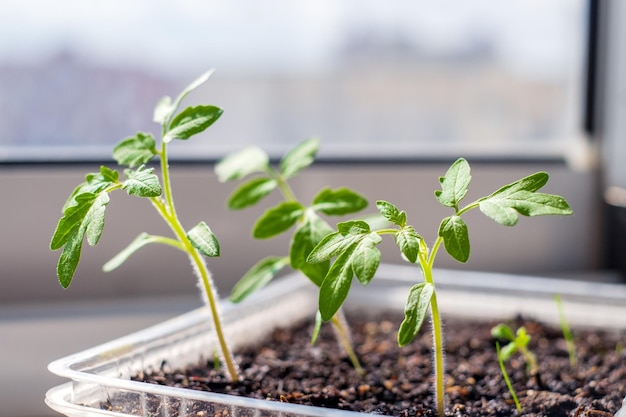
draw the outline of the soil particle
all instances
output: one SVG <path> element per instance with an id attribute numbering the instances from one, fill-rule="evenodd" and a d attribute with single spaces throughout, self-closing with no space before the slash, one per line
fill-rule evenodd
<path id="1" fill-rule="evenodd" d="M 231 384 L 220 370 L 214 370 L 213 361 L 189 369 L 166 372 L 164 368 L 135 378 L 151 383 L 224 393 L 255 398 L 383 415 L 408 416 L 437 416 L 433 388 L 433 370 L 430 334 L 427 323 L 414 342 L 401 349 L 396 344 L 396 327 L 402 318 L 392 315 L 369 320 L 349 315 L 355 347 L 365 371 L 364 375 L 359 375 L 339 349 L 330 326 L 324 326 L 316 344 L 312 347 L 309 340 L 314 324 L 307 322 L 289 329 L 278 329 L 259 345 L 243 348 L 237 354 L 244 382 Z M 525 326 L 532 338 L 530 348 L 538 358 L 539 370 L 536 375 L 528 375 L 523 357 L 515 356 L 505 364 L 526 416 L 559 417 L 612 417 L 626 395 L 626 351 L 621 348 L 625 334 L 574 329 L 578 361 L 576 366 L 571 366 L 562 334 L 559 329 L 519 317 L 506 323 L 513 327 Z M 446 415 L 451 416 L 519 416 L 501 373 L 496 357 L 494 340 L 489 332 L 496 322 L 471 322 L 458 320 L 447 320 L 445 328 L 446 352 Z"/>

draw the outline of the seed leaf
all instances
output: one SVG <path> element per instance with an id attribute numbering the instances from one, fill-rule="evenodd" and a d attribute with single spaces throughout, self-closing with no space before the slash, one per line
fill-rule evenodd
<path id="1" fill-rule="evenodd" d="M 220 252 L 219 242 L 218 242 L 217 238 L 206 223 L 202 221 L 188 231 L 187 236 L 192 245 L 202 254 L 209 257 L 215 257 L 219 256 Z"/>
<path id="2" fill-rule="evenodd" d="M 491 335 L 495 338 L 507 341 L 512 341 L 516 338 L 510 327 L 504 324 L 500 323 L 491 329 Z"/>
<path id="3" fill-rule="evenodd" d="M 389 221 L 398 226 L 404 228 L 406 224 L 406 215 L 405 211 L 401 211 L 393 204 L 383 200 L 379 200 L 376 204 L 379 212 L 385 218 Z"/>
<path id="4" fill-rule="evenodd" d="M 237 303 L 242 301 L 251 294 L 264 286 L 272 280 L 280 270 L 289 264 L 289 259 L 285 257 L 267 257 L 258 262 L 237 282 L 232 291 L 229 298 L 231 302 Z"/>
<path id="5" fill-rule="evenodd" d="M 154 138 L 151 134 L 137 133 L 135 136 L 124 139 L 117 144 L 113 150 L 113 157 L 119 164 L 133 168 L 147 163 L 157 154 L 156 147 L 156 143 Z"/>
<path id="6" fill-rule="evenodd" d="M 270 178 L 264 177 L 257 177 L 239 186 L 230 196 L 227 203 L 229 209 L 234 210 L 239 210 L 251 206 L 255 204 L 274 190 L 278 185 L 276 181 Z"/>
<path id="7" fill-rule="evenodd" d="M 304 207 L 298 202 L 287 201 L 280 203 L 276 206 L 267 210 L 257 221 L 253 229 L 253 236 L 258 239 L 263 239 L 272 237 L 290 228 L 304 213 Z"/>
<path id="8" fill-rule="evenodd" d="M 352 279 L 354 275 L 350 261 L 352 254 L 357 245 L 353 245 L 338 257 L 331 267 L 320 288 L 319 299 L 319 309 L 323 322 L 329 321 L 337 312 L 345 300 L 349 292 Z"/>
<path id="9" fill-rule="evenodd" d="M 313 208 L 327 215 L 343 215 L 359 211 L 366 207 L 368 203 L 364 197 L 357 193 L 345 187 L 342 187 L 334 190 L 327 188 L 323 189 L 314 199 L 313 204 Z"/>
<path id="10" fill-rule="evenodd" d="M 156 197 L 161 195 L 162 191 L 157 175 L 154 172 L 154 168 L 145 168 L 145 166 L 141 166 L 135 170 L 127 169 L 124 173 L 127 179 L 124 182 L 122 188 L 126 190 L 129 195 L 133 195 L 141 197 Z"/>
<path id="11" fill-rule="evenodd" d="M 405 306 L 405 316 L 403 321 L 400 326 L 398 333 L 398 344 L 400 347 L 405 346 L 413 341 L 420 329 L 427 313 L 434 290 L 433 284 L 422 282 L 412 287 L 409 292 Z"/>
<path id="12" fill-rule="evenodd" d="M 142 247 L 147 245 L 151 243 L 155 243 L 159 240 L 157 237 L 150 235 L 146 233 L 141 233 L 124 249 L 103 265 L 103 271 L 109 272 L 115 269 L 121 265 L 133 254 Z"/>
<path id="13" fill-rule="evenodd" d="M 317 263 L 308 263 L 307 259 L 311 252 L 321 240 L 333 231 L 329 225 L 312 210 L 307 210 L 304 221 L 298 226 L 292 238 L 290 249 L 290 259 L 291 267 L 300 271 L 310 279 L 313 283 L 319 287 L 322 283 L 328 271 L 330 264 L 328 260 Z"/>
<path id="14" fill-rule="evenodd" d="M 435 195 L 443 206 L 457 208 L 460 202 L 466 195 L 471 178 L 469 165 L 465 159 L 460 158 L 450 166 L 444 177 L 440 177 L 439 179 L 442 189 L 435 191 Z"/>
<path id="15" fill-rule="evenodd" d="M 404 227 L 395 234 L 395 241 L 403 256 L 406 260 L 412 263 L 415 263 L 419 254 L 420 242 L 422 238 L 415 230 L 413 226 L 409 225 Z"/>
<path id="16" fill-rule="evenodd" d="M 181 112 L 174 118 L 170 124 L 168 132 L 163 136 L 163 141 L 168 144 L 172 139 L 186 140 L 195 135 L 203 131 L 213 124 L 222 115 L 223 110 L 215 106 L 207 105 L 199 105 L 194 107 L 188 107 Z"/>
<path id="17" fill-rule="evenodd" d="M 440 225 L 439 232 L 439 236 L 443 238 L 446 251 L 456 260 L 463 263 L 469 259 L 470 253 L 470 243 L 467 225 L 460 216 L 454 216 L 444 218 Z"/>
<path id="18" fill-rule="evenodd" d="M 286 154 L 280 161 L 280 170 L 283 176 L 287 179 L 295 176 L 298 172 L 312 164 L 319 148 L 319 140 L 314 138 L 303 141 L 300 143 Z"/>
<path id="19" fill-rule="evenodd" d="M 265 172 L 269 165 L 269 157 L 267 153 L 261 149 L 255 146 L 251 146 L 240 151 L 229 155 L 216 164 L 215 168 L 215 172 L 220 182 L 223 182 L 240 179 L 250 174 L 258 172 Z"/>

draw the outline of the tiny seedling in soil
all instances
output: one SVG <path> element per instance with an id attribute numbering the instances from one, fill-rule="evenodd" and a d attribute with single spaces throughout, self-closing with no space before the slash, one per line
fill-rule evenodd
<path id="1" fill-rule="evenodd" d="M 130 195 L 147 199 L 173 232 L 174 238 L 142 233 L 115 257 L 105 264 L 104 270 L 109 271 L 118 267 L 135 252 L 144 246 L 154 243 L 163 244 L 180 250 L 190 258 L 205 300 L 209 306 L 220 347 L 220 353 L 232 381 L 238 381 L 238 370 L 225 338 L 217 304 L 218 299 L 211 275 L 202 256 L 214 257 L 219 255 L 219 242 L 207 224 L 202 222 L 187 230 L 183 226 L 176 211 L 170 177 L 168 158 L 168 145 L 174 140 L 186 141 L 210 127 L 222 115 L 222 109 L 212 105 L 198 105 L 178 111 L 182 101 L 191 92 L 206 82 L 212 72 L 205 73 L 188 86 L 173 102 L 170 97 L 161 98 L 154 111 L 154 121 L 161 125 L 161 136 L 159 149 L 155 137 L 149 133 L 138 133 L 119 142 L 113 149 L 113 157 L 120 166 L 125 167 L 122 178 L 118 170 L 102 166 L 99 172 L 87 174 L 85 182 L 76 187 L 62 208 L 63 215 L 59 221 L 50 244 L 52 250 L 63 249 L 57 264 L 57 276 L 62 287 L 67 288 L 71 283 L 78 265 L 84 239 L 93 247 L 97 244 L 103 232 L 106 208 L 110 199 L 109 194 L 122 189 Z M 154 169 L 145 166 L 155 158 L 160 159 L 160 180 Z"/>
<path id="2" fill-rule="evenodd" d="M 516 352 L 520 353 L 526 360 L 526 373 L 529 375 L 537 375 L 538 369 L 537 361 L 535 356 L 528 347 L 531 337 L 527 332 L 525 327 L 519 327 L 515 333 L 513 331 L 510 327 L 505 324 L 500 323 L 491 329 L 491 333 L 494 338 L 508 342 L 503 348 L 500 355 L 505 362 Z"/>
<path id="3" fill-rule="evenodd" d="M 496 349 L 498 362 L 505 382 L 511 396 L 515 404 L 516 408 L 519 413 L 522 413 L 522 408 L 516 393 L 511 382 L 507 371 L 504 364 L 505 360 L 502 350 L 498 341 L 496 341 Z"/>
<path id="4" fill-rule="evenodd" d="M 323 219 L 321 215 L 338 216 L 359 212 L 369 204 L 365 198 L 356 192 L 345 187 L 335 189 L 323 188 L 313 199 L 311 205 L 306 205 L 298 199 L 288 181 L 313 163 L 319 148 L 319 140 L 309 139 L 302 142 L 285 154 L 276 167 L 272 165 L 268 154 L 260 148 L 253 146 L 227 156 L 216 165 L 216 173 L 221 182 L 250 178 L 235 189 L 228 199 L 227 206 L 232 210 L 239 210 L 255 205 L 276 189 L 280 190 L 284 201 L 269 209 L 258 219 L 253 227 L 252 234 L 255 239 L 266 239 L 274 237 L 296 226 L 292 236 L 288 256 L 277 256 L 267 257 L 257 262 L 240 280 L 233 289 L 229 300 L 239 302 L 271 281 L 281 270 L 287 266 L 300 271 L 318 287 L 322 284 L 330 265 L 329 261 L 313 264 L 305 262 L 309 253 L 325 236 L 333 232 L 333 228 Z M 350 332 L 340 309 L 331 319 L 338 339 L 357 371 L 361 372 L 361 367 L 352 347 Z M 322 322 L 318 313 L 317 326 L 313 336 L 314 342 Z"/>
<path id="5" fill-rule="evenodd" d="M 555 294 L 554 299 L 558 310 L 560 326 L 566 343 L 570 364 L 572 366 L 576 366 L 577 362 L 576 348 L 571 330 L 565 312 L 562 299 L 559 294 Z"/>
<path id="6" fill-rule="evenodd" d="M 392 235 L 405 260 L 419 264 L 424 280 L 410 289 L 405 306 L 405 317 L 398 330 L 398 344 L 403 347 L 415 338 L 429 309 L 432 320 L 434 362 L 435 366 L 435 390 L 438 414 L 443 417 L 445 408 L 444 387 L 444 351 L 442 326 L 433 274 L 433 265 L 441 244 L 455 260 L 464 263 L 468 261 L 470 254 L 470 242 L 468 228 L 463 218 L 464 213 L 477 208 L 488 217 L 505 226 L 512 226 L 517 223 L 519 214 L 526 216 L 553 215 L 568 215 L 573 212 L 565 200 L 560 196 L 536 192 L 547 183 L 549 176 L 544 172 L 538 172 L 502 187 L 491 194 L 462 207 L 461 202 L 466 196 L 471 178 L 469 162 L 462 158 L 455 161 L 440 180 L 441 190 L 434 191 L 436 198 L 443 206 L 454 210 L 452 215 L 444 218 L 439 225 L 437 237 L 430 249 L 425 241 L 407 221 L 407 214 L 388 201 L 377 201 L 377 207 L 381 215 L 391 223 L 391 227 L 373 230 L 368 223 L 358 219 L 337 224 L 337 231 L 326 236 L 313 250 L 306 261 L 313 263 L 324 262 L 335 259 L 320 287 L 319 306 L 322 320 L 327 321 L 331 319 L 346 299 L 354 276 L 361 284 L 366 285 L 373 279 L 380 262 L 381 254 L 377 246 L 385 235 Z"/>

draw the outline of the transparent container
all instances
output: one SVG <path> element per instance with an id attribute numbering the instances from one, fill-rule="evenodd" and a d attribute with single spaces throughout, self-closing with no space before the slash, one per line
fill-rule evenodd
<path id="1" fill-rule="evenodd" d="M 170 368 L 179 368 L 204 360 L 214 352 L 215 341 L 208 309 L 200 308 L 150 328 L 53 362 L 49 366 L 50 371 L 71 381 L 47 391 L 46 402 L 51 408 L 68 416 L 117 416 L 168 417 L 175 414 L 181 417 L 202 416 L 264 417 L 269 416 L 293 417 L 300 416 L 355 416 L 359 413 L 246 398 L 131 381 L 130 377 L 140 372 L 160 368 L 164 360 Z M 436 270 L 435 275 L 439 305 L 444 318 L 455 316 L 474 319 L 506 319 L 518 314 L 526 314 L 547 322 L 558 323 L 558 313 L 552 295 L 560 294 L 569 323 L 577 327 L 595 327 L 618 330 L 626 330 L 626 285 L 447 270 Z M 227 336 L 234 348 L 253 342 L 278 326 L 285 326 L 314 315 L 317 307 L 317 289 L 302 276 L 292 274 L 273 283 L 241 304 L 223 306 L 223 315 Z M 384 310 L 402 311 L 409 287 L 422 279 L 417 266 L 382 265 L 377 276 L 367 288 L 355 282 L 345 309 L 359 309 L 372 313 Z M 197 414 L 199 406 L 206 412 Z"/>

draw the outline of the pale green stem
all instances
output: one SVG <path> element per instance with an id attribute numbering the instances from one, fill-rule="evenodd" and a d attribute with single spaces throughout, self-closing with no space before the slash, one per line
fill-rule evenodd
<path id="1" fill-rule="evenodd" d="M 528 350 L 526 346 L 518 346 L 518 348 L 522 354 L 526 359 L 527 363 L 527 371 L 532 374 L 534 374 L 538 371 L 538 367 L 535 355 L 530 351 Z"/>
<path id="2" fill-rule="evenodd" d="M 517 409 L 520 414 L 522 413 L 522 408 L 518 398 L 514 389 L 511 382 L 505 367 L 504 362 L 501 356 L 501 351 L 499 342 L 496 341 L 496 348 L 497 356 L 500 368 L 507 387 L 513 399 Z"/>
<path id="3" fill-rule="evenodd" d="M 348 328 L 342 308 L 332 317 L 331 322 L 334 327 L 336 335 L 340 344 L 345 351 L 354 368 L 359 375 L 363 375 L 364 371 L 354 350 L 352 344 L 349 327 Z"/>
<path id="4" fill-rule="evenodd" d="M 160 154 L 161 160 L 161 169 L 163 185 L 165 197 L 165 201 L 159 198 L 151 198 L 152 203 L 170 227 L 180 242 L 195 266 L 203 287 L 207 302 L 211 312 L 215 330 L 218 340 L 228 372 L 232 381 L 236 383 L 239 379 L 238 371 L 232 355 L 226 341 L 217 304 L 218 302 L 217 296 L 210 279 L 210 274 L 205 264 L 202 260 L 201 256 L 191 244 L 182 225 L 179 220 L 175 209 L 171 187 L 166 145 L 163 141 Z"/>
<path id="5" fill-rule="evenodd" d="M 298 202 L 298 201 L 293 191 L 285 179 L 280 172 L 269 166 L 266 171 L 277 183 L 286 201 Z"/>

